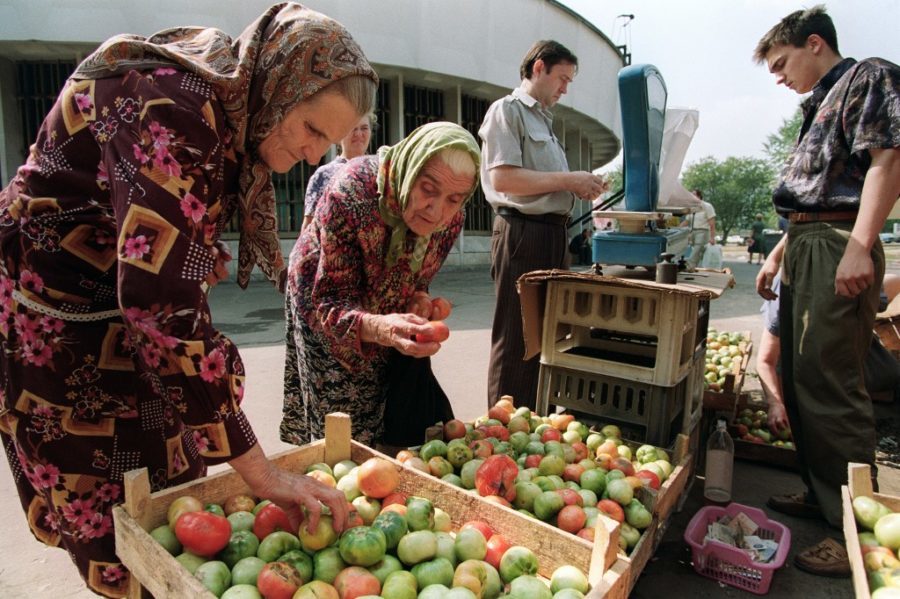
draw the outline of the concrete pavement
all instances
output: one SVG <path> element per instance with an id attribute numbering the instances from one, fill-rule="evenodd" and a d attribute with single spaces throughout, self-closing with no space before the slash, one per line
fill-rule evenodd
<path id="1" fill-rule="evenodd" d="M 277 429 L 281 414 L 283 350 L 282 298 L 268 284 L 259 282 L 242 292 L 232 283 L 224 283 L 212 291 L 210 301 L 215 324 L 239 344 L 248 374 L 244 407 L 267 454 L 289 448 L 278 439 Z M 457 416 L 467 421 L 483 413 L 486 405 L 486 378 L 494 300 L 493 287 L 486 268 L 474 270 L 444 270 L 432 283 L 432 294 L 448 297 L 455 307 L 448 321 L 452 335 L 433 360 L 434 371 L 451 400 Z M 38 599 L 85 598 L 97 596 L 85 589 L 67 555 L 61 550 L 47 548 L 30 537 L 7 466 L 0 466 L 0 520 L 8 523 L 0 541 L 0 599 L 27 596 Z M 693 488 L 683 511 L 674 519 L 655 557 L 648 565 L 635 590 L 633 597 L 686 596 L 738 597 L 743 593 L 696 575 L 690 565 L 690 554 L 681 536 L 690 517 L 702 504 L 702 479 Z M 734 270 L 737 285 L 711 304 L 711 325 L 719 330 L 752 331 L 756 340 L 762 327 L 759 312 L 760 301 L 752 288 L 757 266 L 728 259 L 726 253 L 726 265 Z M 738 461 L 734 473 L 734 500 L 749 505 L 762 506 L 769 493 L 798 490 L 799 478 L 792 473 Z M 806 575 L 788 564 L 776 574 L 769 597 L 852 597 L 850 581 L 827 580 Z M 828 532 L 824 524 L 769 514 L 793 529 L 792 551 L 816 542 Z M 748 385 L 754 385 L 756 380 L 748 376 Z M 745 260 L 746 253 L 740 252 L 739 260 Z"/>

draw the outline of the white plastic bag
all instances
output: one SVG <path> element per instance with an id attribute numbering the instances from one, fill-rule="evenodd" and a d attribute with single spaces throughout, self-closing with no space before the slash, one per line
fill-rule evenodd
<path id="1" fill-rule="evenodd" d="M 723 267 L 722 249 L 720 245 L 708 244 L 706 248 L 700 264 L 701 268 L 720 269 Z"/>

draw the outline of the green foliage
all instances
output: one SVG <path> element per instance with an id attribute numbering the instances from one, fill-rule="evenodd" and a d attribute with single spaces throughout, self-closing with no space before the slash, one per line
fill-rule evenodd
<path id="1" fill-rule="evenodd" d="M 783 120 L 782 124 L 776 132 L 769 135 L 764 146 L 764 150 L 772 167 L 779 173 L 796 144 L 803 121 L 802 110 L 798 107 L 792 116 Z"/>
<path id="2" fill-rule="evenodd" d="M 619 164 L 616 168 L 603 174 L 608 183 L 608 187 L 609 191 L 614 192 L 623 188 L 624 182 L 624 168 L 622 164 Z"/>
<path id="3" fill-rule="evenodd" d="M 771 196 L 775 172 L 771 165 L 765 160 L 747 157 L 729 157 L 721 162 L 712 157 L 706 157 L 688 166 L 683 173 L 683 184 L 686 189 L 700 189 L 704 195 L 704 199 L 712 204 L 716 211 L 716 231 L 724 241 L 732 230 L 750 227 L 756 213 L 771 215 L 772 211 Z"/>

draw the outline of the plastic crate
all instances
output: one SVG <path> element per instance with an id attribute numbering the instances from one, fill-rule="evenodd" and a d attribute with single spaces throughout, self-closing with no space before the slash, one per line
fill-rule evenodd
<path id="1" fill-rule="evenodd" d="M 679 432 L 689 434 L 699 419 L 702 408 L 702 356 L 699 356 L 680 382 L 671 387 L 654 385 L 607 375 L 556 366 L 540 365 L 539 388 L 536 408 L 539 414 L 548 414 L 551 405 L 563 407 L 571 411 L 598 417 L 605 422 L 621 425 L 624 431 L 637 428 L 636 434 L 627 435 L 634 440 L 666 447 Z"/>
<path id="2" fill-rule="evenodd" d="M 620 285 L 601 280 L 591 281 L 550 280 L 547 284 L 541 347 L 541 364 L 606 375 L 661 386 L 674 386 L 682 380 L 690 369 L 694 358 L 705 351 L 709 302 L 696 295 L 669 290 Z"/>
<path id="3" fill-rule="evenodd" d="M 699 574 L 738 588 L 758 594 L 767 594 L 775 571 L 783 565 L 790 549 L 791 534 L 787 527 L 767 517 L 762 510 L 732 502 L 727 507 L 709 506 L 700 509 L 691 520 L 684 534 L 685 541 L 691 546 L 693 567 Z M 742 512 L 760 527 L 756 534 L 763 539 L 774 539 L 779 545 L 773 559 L 767 563 L 754 562 L 744 550 L 717 541 L 705 539 L 709 525 L 725 515 L 734 516 Z"/>

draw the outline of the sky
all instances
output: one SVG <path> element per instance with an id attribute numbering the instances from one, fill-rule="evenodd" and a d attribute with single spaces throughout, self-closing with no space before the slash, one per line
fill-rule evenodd
<path id="1" fill-rule="evenodd" d="M 787 0 L 559 0 L 606 34 L 617 45 L 627 43 L 634 64 L 649 63 L 657 67 L 665 79 L 668 91 L 668 106 L 698 108 L 699 127 L 687 152 L 685 166 L 707 156 L 722 160 L 730 156 L 764 158 L 763 144 L 798 107 L 801 97 L 783 86 L 777 86 L 765 66 L 754 64 L 752 54 L 758 40 L 787 14 L 820 3 L 815 0 L 804 3 Z M 836 27 L 840 52 L 843 56 L 860 59 L 876 55 L 900 64 L 900 0 L 834 0 L 823 2 Z M 623 14 L 634 14 L 633 20 L 616 17 Z M 569 92 L 576 92 L 577 78 Z M 591 59 L 579 56 L 580 61 Z"/>

